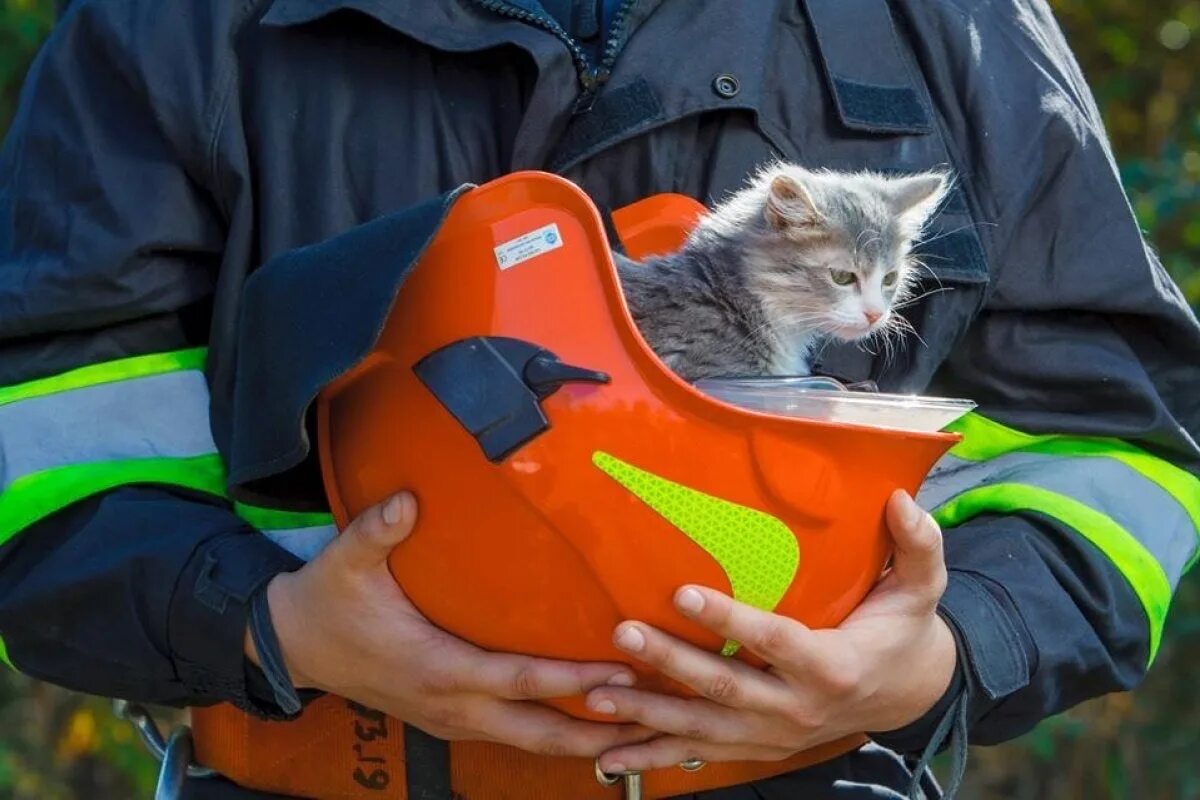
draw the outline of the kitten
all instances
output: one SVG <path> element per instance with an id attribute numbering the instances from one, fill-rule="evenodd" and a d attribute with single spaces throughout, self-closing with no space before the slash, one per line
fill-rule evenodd
<path id="1" fill-rule="evenodd" d="M 933 171 L 899 178 L 867 172 L 810 171 L 794 165 L 778 164 L 759 173 L 750 184 L 705 215 L 680 251 L 639 263 L 618 256 L 618 272 L 630 311 L 645 340 L 667 366 L 689 382 L 709 376 L 808 375 L 810 355 L 829 338 L 850 342 L 885 334 L 908 324 L 895 312 L 917 282 L 911 252 L 915 240 L 945 195 L 949 184 L 945 175 Z"/>

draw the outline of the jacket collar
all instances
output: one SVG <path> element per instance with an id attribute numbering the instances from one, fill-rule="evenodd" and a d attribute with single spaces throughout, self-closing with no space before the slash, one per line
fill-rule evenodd
<path id="1" fill-rule="evenodd" d="M 358 12 L 394 30 L 437 48 L 452 51 L 468 51 L 487 48 L 512 39 L 513 25 L 496 25 L 496 16 L 472 3 L 454 3 L 435 0 L 272 0 L 259 24 L 274 27 L 293 27 L 313 23 L 339 12 L 348 11 Z"/>
<path id="2" fill-rule="evenodd" d="M 627 20 L 628 31 L 645 28 L 630 38 L 593 112 L 572 117 L 570 109 L 539 101 L 540 92 L 561 96 L 565 69 L 575 73 L 566 46 L 545 29 L 494 12 L 472 0 L 272 0 L 260 24 L 279 28 L 311 24 L 340 11 L 354 11 L 433 48 L 450 52 L 471 52 L 510 43 L 528 52 L 538 66 L 539 82 L 530 106 L 541 111 L 523 127 L 513 161 L 513 169 L 544 168 L 563 172 L 594 153 L 674 120 L 716 109 L 736 108 L 757 111 L 767 63 L 761 48 L 745 46 L 748 42 L 770 42 L 779 21 L 780 0 L 760 0 L 732 10 L 725 0 L 638 0 Z M 724 98 L 712 91 L 713 76 L 726 73 L 737 77 L 741 88 L 735 99 Z M 676 48 L 681 40 L 706 42 L 702 59 L 678 50 L 683 62 L 663 57 L 664 49 Z M 505 0 L 509 6 L 543 14 L 538 0 Z"/>
<path id="3" fill-rule="evenodd" d="M 452 2 L 445 0 L 271 0 L 261 21 L 265 26 L 288 27 L 311 23 L 340 11 L 350 10 L 364 14 L 389 27 L 433 46 L 450 50 L 472 50 L 492 46 L 500 41 L 512 41 L 514 29 L 524 28 L 550 40 L 555 38 L 544 29 L 490 9 L 475 0 Z M 496 0 L 518 12 L 555 22 L 538 0 Z M 661 0 L 639 0 L 633 8 L 627 22 L 630 30 L 637 26 Z"/>

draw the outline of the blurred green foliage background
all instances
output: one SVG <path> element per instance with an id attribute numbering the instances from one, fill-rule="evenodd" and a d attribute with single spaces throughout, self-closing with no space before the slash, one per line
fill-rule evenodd
<path id="1" fill-rule="evenodd" d="M 1194 307 L 1200 301 L 1200 0 L 1051 0 L 1101 106 L 1133 205 L 1144 230 Z M 997 748 L 974 748 L 965 800 L 1041 800 L 1065 798 L 1200 799 L 1200 684 L 1193 671 L 1200 662 L 1200 575 L 1186 578 L 1175 602 L 1162 649 L 1147 681 L 1135 694 L 1104 697 L 1045 723 L 1021 739 Z M 0 797 L 24 800 L 95 800 L 151 796 L 155 769 L 128 728 L 111 717 L 108 701 L 82 697 L 9 673 L 0 675 Z M 29 61 L 54 22 L 54 0 L 0 0 L 0 132 L 7 129 Z"/>

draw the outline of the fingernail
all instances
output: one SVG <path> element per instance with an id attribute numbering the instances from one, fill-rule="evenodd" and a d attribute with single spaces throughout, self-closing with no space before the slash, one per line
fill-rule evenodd
<path id="1" fill-rule="evenodd" d="M 635 626 L 627 626 L 617 637 L 616 642 L 617 646 L 629 652 L 639 652 L 645 647 L 645 638 L 641 631 Z"/>
<path id="2" fill-rule="evenodd" d="M 397 494 L 390 498 L 385 505 L 382 512 L 383 519 L 387 525 L 396 525 L 400 520 L 402 516 L 404 508 L 404 494 Z"/>
<path id="3" fill-rule="evenodd" d="M 686 587 L 677 593 L 675 602 L 679 610 L 685 614 L 691 616 L 697 615 L 703 610 L 705 602 L 702 594 L 694 588 Z"/>
<path id="4" fill-rule="evenodd" d="M 627 769 L 625 765 L 620 763 L 613 763 L 606 768 L 602 768 L 604 772 L 610 775 L 618 775 L 626 773 Z"/>
<path id="5" fill-rule="evenodd" d="M 631 687 L 635 685 L 635 680 L 634 676 L 628 673 L 621 672 L 614 675 L 607 680 L 607 685 L 623 687 Z"/>
<path id="6" fill-rule="evenodd" d="M 611 715 L 616 713 L 616 705 L 610 700 L 602 699 L 600 700 L 589 703 L 590 708 L 594 711 L 602 714 Z"/>

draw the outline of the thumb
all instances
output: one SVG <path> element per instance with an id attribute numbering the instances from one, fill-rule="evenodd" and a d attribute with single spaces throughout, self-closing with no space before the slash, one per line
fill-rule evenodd
<path id="1" fill-rule="evenodd" d="M 410 492 L 399 492 L 381 503 L 365 510 L 344 529 L 327 550 L 350 569 L 364 570 L 376 567 L 384 563 L 394 547 L 406 539 L 413 529 L 417 516 L 416 500 Z"/>
<path id="2" fill-rule="evenodd" d="M 946 585 L 946 569 L 944 560 L 942 534 L 939 526 L 929 514 L 919 507 L 909 494 L 902 490 L 898 490 L 890 497 L 887 508 L 887 523 L 895 545 L 891 573 L 900 587 L 932 605 L 941 597 Z"/>

